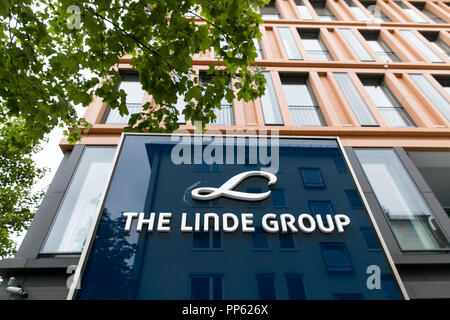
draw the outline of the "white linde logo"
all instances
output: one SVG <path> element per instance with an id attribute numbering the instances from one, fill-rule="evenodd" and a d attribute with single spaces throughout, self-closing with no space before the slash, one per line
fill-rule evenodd
<path id="1" fill-rule="evenodd" d="M 311 233 L 318 229 L 323 233 L 331 233 L 336 230 L 339 233 L 344 233 L 344 228 L 350 224 L 350 218 L 344 214 L 317 214 L 313 215 L 305 213 L 295 215 L 288 213 L 279 214 L 271 213 L 267 213 L 257 217 L 261 219 L 259 223 L 264 231 L 270 233 L 277 233 L 281 231 L 283 233 L 296 233 L 300 232 L 307 233 Z M 255 233 L 254 218 L 253 213 L 242 213 L 239 215 L 229 212 L 220 214 L 211 212 L 202 214 L 198 213 L 193 213 L 193 224 L 188 224 L 188 213 L 182 211 L 181 215 L 176 216 L 181 219 L 180 224 L 180 231 L 184 233 L 201 232 L 208 232 L 212 223 L 214 232 L 221 232 L 229 233 L 237 231 L 240 228 L 243 233 Z M 268 185 L 274 185 L 277 180 L 276 176 L 272 173 L 261 171 L 249 171 L 238 174 L 231 178 L 218 188 L 212 187 L 203 187 L 195 189 L 191 193 L 193 198 L 199 200 L 211 200 L 223 196 L 234 199 L 248 201 L 259 201 L 265 199 L 270 196 L 271 190 L 263 193 L 251 193 L 234 191 L 233 188 L 238 184 L 247 178 L 255 176 L 261 176 L 269 180 Z M 161 212 L 158 214 L 151 211 L 147 218 L 145 212 L 124 212 L 123 215 L 126 220 L 124 231 L 130 232 L 134 220 L 137 218 L 136 232 L 142 232 L 145 225 L 147 228 L 147 232 L 171 232 L 171 226 L 172 212 Z"/>
<path id="2" fill-rule="evenodd" d="M 246 179 L 250 177 L 263 177 L 269 179 L 268 186 L 274 185 L 277 181 L 277 177 L 273 174 L 269 172 L 261 171 L 248 171 L 236 175 L 228 180 L 223 185 L 218 188 L 210 187 L 202 187 L 192 190 L 191 194 L 193 199 L 198 200 L 206 201 L 215 199 L 222 196 L 234 199 L 248 201 L 258 201 L 263 200 L 270 196 L 271 192 L 270 190 L 266 192 L 260 193 L 254 193 L 242 192 L 233 190 L 237 185 Z"/>

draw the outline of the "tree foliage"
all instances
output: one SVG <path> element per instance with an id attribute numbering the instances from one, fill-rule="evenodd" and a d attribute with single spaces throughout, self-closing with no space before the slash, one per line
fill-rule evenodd
<path id="1" fill-rule="evenodd" d="M 7 175 L 10 168 L 22 169 L 21 190 L 12 180 L 1 186 L 9 200 L 2 200 L 0 215 L 1 248 L 10 248 L 3 226 L 29 221 L 32 212 L 19 210 L 35 200 L 29 192 L 32 183 L 41 173 L 26 155 L 34 151 L 40 140 L 57 125 L 71 128 L 66 131 L 69 142 L 75 143 L 91 125 L 76 116 L 75 105 L 87 107 L 95 95 L 102 98 L 110 108 L 118 108 L 121 114 L 128 114 L 125 91 L 119 90 L 120 75 L 117 69 L 119 58 L 130 54 L 132 67 L 138 71 L 142 88 L 152 96 L 154 104 L 146 103 L 143 107 L 144 112 L 132 114 L 127 131 L 171 132 L 177 128 L 178 111 L 175 105 L 180 94 L 185 97 L 184 119 L 194 121 L 201 121 L 203 125 L 215 121 L 214 110 L 224 98 L 230 102 L 235 98 L 249 101 L 263 95 L 265 80 L 261 72 L 253 63 L 257 55 L 252 39 L 261 37 L 259 26 L 261 19 L 258 9 L 269 0 L 8 0 L 0 0 L 0 119 L 2 146 L 0 173 Z M 221 59 L 209 65 L 208 73 L 213 76 L 209 83 L 200 83 L 198 76 L 192 69 L 192 55 L 213 49 Z M 11 131 L 23 136 L 20 143 L 11 139 Z"/>

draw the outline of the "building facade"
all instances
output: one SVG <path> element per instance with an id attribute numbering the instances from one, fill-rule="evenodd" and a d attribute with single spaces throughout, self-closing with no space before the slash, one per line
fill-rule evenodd
<path id="1" fill-rule="evenodd" d="M 264 67 L 267 86 L 265 95 L 256 101 L 246 102 L 234 100 L 231 104 L 225 101 L 216 113 L 217 121 L 207 126 L 210 132 L 258 133 L 276 131 L 283 136 L 322 137 L 338 137 L 344 148 L 362 191 L 409 297 L 413 299 L 434 298 L 450 298 L 450 35 L 450 3 L 443 0 L 430 1 L 356 0 L 275 0 L 260 10 L 265 22 L 261 25 L 262 41 L 254 40 L 258 50 L 257 65 Z M 0 299 L 16 298 L 6 292 L 7 280 L 12 276 L 28 293 L 28 299 L 65 299 L 69 292 L 67 284 L 79 259 L 109 174 L 115 151 L 129 116 L 120 116 L 116 110 L 111 110 L 98 98 L 86 110 L 85 117 L 94 127 L 74 146 L 62 140 L 60 144 L 64 158 L 29 230 L 15 258 L 0 260 L 0 273 L 5 280 L 0 288 Z M 127 104 L 130 112 L 139 112 L 141 105 L 153 99 L 140 88 L 137 74 L 130 67 L 130 57 L 120 59 L 119 69 L 122 75 L 122 87 L 127 93 Z M 200 81 L 209 81 L 202 73 L 218 58 L 212 51 L 193 56 L 193 69 L 200 74 Z M 194 133 L 194 126 L 180 118 L 181 129 Z"/>

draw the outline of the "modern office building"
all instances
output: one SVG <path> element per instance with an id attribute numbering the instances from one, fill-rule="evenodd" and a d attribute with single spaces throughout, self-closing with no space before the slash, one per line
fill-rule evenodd
<path id="1" fill-rule="evenodd" d="M 254 40 L 258 50 L 257 65 L 264 67 L 267 84 L 265 95 L 256 101 L 223 103 L 215 122 L 206 128 L 220 132 L 267 134 L 279 132 L 280 163 L 276 174 L 278 181 L 269 198 L 249 203 L 226 197 L 203 201 L 192 199 L 190 193 L 196 187 L 218 187 L 240 172 L 261 170 L 264 165 L 246 160 L 235 167 L 220 163 L 177 166 L 170 162 L 171 137 L 142 135 L 121 136 L 130 116 L 122 116 L 96 98 L 86 111 L 85 117 L 94 127 L 74 146 L 63 139 L 60 144 L 64 159 L 15 258 L 0 260 L 0 273 L 4 280 L 0 288 L 0 299 L 19 298 L 5 289 L 11 276 L 28 294 L 27 299 L 103 298 L 110 299 L 399 299 L 450 298 L 450 2 L 443 0 L 426 1 L 360 0 L 275 0 L 262 9 L 261 41 Z M 327 221 L 326 213 L 335 218 L 344 212 L 352 221 L 344 232 L 269 232 L 256 222 L 254 232 L 179 232 L 181 212 L 191 213 L 186 224 L 195 226 L 194 213 L 253 213 L 256 218 L 268 213 L 317 214 Z M 119 66 L 130 112 L 138 112 L 143 104 L 153 100 L 141 87 L 128 57 L 122 57 Z M 139 232 L 136 223 L 140 211 L 145 213 L 143 224 L 149 227 L 150 212 L 157 212 L 155 227 L 163 212 L 172 212 L 172 232 Z M 193 68 L 204 82 L 209 80 L 204 72 L 217 57 L 212 51 L 194 56 Z M 375 264 L 381 268 L 381 291 L 366 289 L 367 267 Z M 241 191 L 259 194 L 267 189 L 267 180 L 260 179 L 254 183 L 244 181 Z M 76 291 L 68 289 L 79 261 L 83 265 L 81 282 Z M 180 117 L 181 129 L 194 134 L 194 126 Z M 137 213 L 128 229 L 124 231 L 127 216 L 123 212 Z M 245 153 L 250 150 L 251 137 L 243 141 Z M 232 150 L 238 149 L 239 138 L 232 139 Z M 121 153 L 115 151 L 121 141 Z"/>

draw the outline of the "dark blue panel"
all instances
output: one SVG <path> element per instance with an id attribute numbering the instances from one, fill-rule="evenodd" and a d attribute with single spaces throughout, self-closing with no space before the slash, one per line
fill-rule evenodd
<path id="1" fill-rule="evenodd" d="M 288 289 L 289 297 L 290 300 L 305 300 L 306 298 L 304 286 L 302 276 L 300 275 L 286 275 L 286 281 Z"/>
<path id="2" fill-rule="evenodd" d="M 346 195 L 350 204 L 352 208 L 357 209 L 362 209 L 363 207 L 360 197 L 357 191 L 355 190 L 345 190 Z"/>
<path id="3" fill-rule="evenodd" d="M 365 242 L 369 250 L 381 250 L 380 245 L 379 247 L 379 242 L 373 229 L 373 228 L 368 227 L 364 227 L 360 229 L 362 230 L 361 231 L 365 240 Z"/>
<path id="4" fill-rule="evenodd" d="M 220 187 L 230 178 L 243 172 L 269 166 L 267 164 L 249 165 L 247 140 L 245 163 L 212 165 L 175 164 L 170 157 L 175 143 L 168 137 L 127 135 L 124 139 L 101 211 L 101 216 L 85 266 L 80 289 L 77 295 L 77 299 L 253 299 L 266 298 L 289 299 L 293 296 L 301 299 L 300 279 L 307 287 L 307 299 L 334 299 L 337 294 L 359 294 L 366 299 L 402 299 L 394 279 L 383 276 L 380 289 L 370 290 L 366 285 L 368 265 L 378 265 L 382 274 L 390 277 L 392 272 L 382 250 L 369 250 L 363 239 L 367 228 L 373 232 L 371 221 L 365 209 L 352 208 L 344 190 L 356 190 L 356 186 L 347 168 L 337 142 L 332 139 L 280 139 L 279 144 L 279 167 L 276 184 L 268 190 L 282 190 L 283 196 L 276 192 L 265 199 L 254 203 L 222 197 L 208 201 L 193 200 L 190 192 L 197 187 Z M 352 220 L 343 232 L 324 233 L 318 230 L 308 233 L 290 231 L 280 236 L 278 231 L 271 233 L 262 230 L 261 218 L 268 213 L 274 213 L 278 218 L 283 214 L 289 213 L 296 217 L 300 214 L 345 214 Z M 224 213 L 235 213 L 239 218 L 242 213 L 252 213 L 257 233 L 243 232 L 240 227 L 236 231 L 202 234 L 181 231 L 181 214 L 186 212 L 188 225 L 193 226 L 196 214 L 217 213 L 220 219 Z M 133 221 L 130 232 L 126 232 L 124 212 L 145 212 L 147 218 L 154 211 L 156 225 L 160 212 L 172 212 L 170 232 L 145 231 L 140 233 L 136 231 L 137 219 Z M 303 181 L 299 176 L 299 168 L 317 168 L 326 184 L 325 188 L 304 188 Z M 252 177 L 240 183 L 234 190 L 259 193 L 268 191 L 266 178 Z M 294 278 L 287 284 L 286 275 L 301 275 L 301 279 Z M 206 142 L 199 147 L 203 152 L 207 147 Z M 370 248 L 375 243 L 370 240 Z"/>
<path id="5" fill-rule="evenodd" d="M 273 300 L 277 299 L 276 294 L 275 288 L 274 277 L 273 275 L 256 275 L 257 279 L 259 295 L 259 299 L 262 300 Z"/>
<path id="6" fill-rule="evenodd" d="M 319 168 L 300 168 L 300 171 L 304 187 L 307 188 L 321 188 L 325 187 Z"/>

